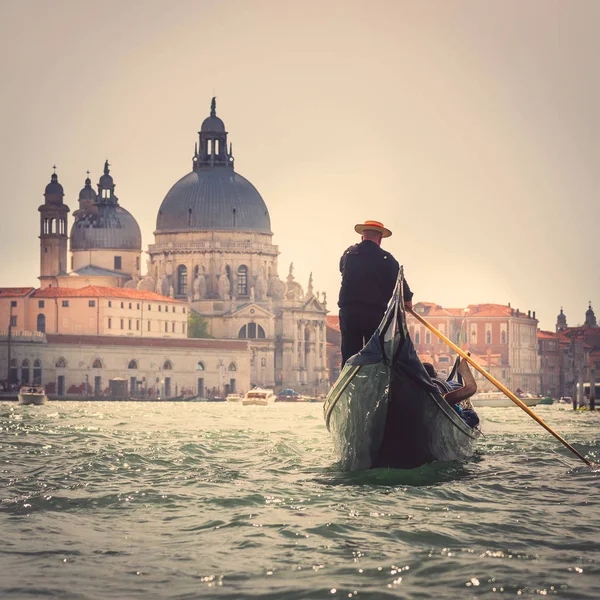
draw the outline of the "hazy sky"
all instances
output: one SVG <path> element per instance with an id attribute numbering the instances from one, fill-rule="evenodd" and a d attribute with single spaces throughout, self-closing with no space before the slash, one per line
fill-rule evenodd
<path id="1" fill-rule="evenodd" d="M 152 242 L 158 209 L 169 188 L 190 170 L 194 144 L 213 95 L 217 95 L 217 114 L 225 121 L 239 173 L 256 185 L 270 211 L 274 240 L 281 250 L 279 273 L 285 279 L 290 261 L 304 287 L 312 270 L 316 290 L 327 291 L 330 311 L 337 312 L 339 254 L 358 239 L 352 225 L 367 219 L 382 220 L 395 234 L 384 244 L 404 266 L 416 299 L 456 308 L 479 302 L 508 303 L 522 310 L 535 310 L 543 328 L 552 328 L 562 305 L 571 326 L 582 322 L 589 299 L 600 316 L 599 224 L 600 50 L 600 2 L 591 1 L 401 1 L 173 0 L 63 1 L 2 0 L 0 6 L 1 121 L 0 172 L 0 241 L 5 259 L 0 265 L 0 286 L 36 285 L 39 272 L 39 212 L 54 163 L 72 210 L 89 168 L 94 186 L 108 157 L 120 203 L 136 217 L 142 230 L 144 248 Z"/>

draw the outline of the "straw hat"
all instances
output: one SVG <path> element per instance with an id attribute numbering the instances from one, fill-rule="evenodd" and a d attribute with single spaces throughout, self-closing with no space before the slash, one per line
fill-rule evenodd
<path id="1" fill-rule="evenodd" d="M 382 234 L 382 237 L 385 238 L 389 237 L 393 234 L 389 229 L 385 228 L 382 223 L 377 221 L 372 220 L 368 220 L 360 224 L 356 224 L 354 228 L 357 233 L 362 234 L 365 230 L 369 230 L 376 231 Z"/>

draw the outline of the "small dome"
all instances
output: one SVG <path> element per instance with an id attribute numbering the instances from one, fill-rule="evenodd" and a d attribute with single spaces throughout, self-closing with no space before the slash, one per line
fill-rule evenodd
<path id="1" fill-rule="evenodd" d="M 225 133 L 225 126 L 223 121 L 219 117 L 212 115 L 204 120 L 201 127 L 201 133 Z"/>
<path id="2" fill-rule="evenodd" d="M 141 232 L 138 224 L 134 217 L 126 210 L 118 205 L 108 204 L 97 204 L 80 212 L 71 229 L 70 243 L 72 251 L 102 249 L 131 250 L 141 251 Z"/>
<path id="3" fill-rule="evenodd" d="M 58 181 L 57 173 L 53 173 L 51 177 L 51 182 L 46 186 L 44 195 L 64 195 L 64 190 L 62 186 Z"/>
<path id="4" fill-rule="evenodd" d="M 195 170 L 178 181 L 167 194 L 161 205 L 157 219 L 156 232 L 186 230 L 218 230 L 255 231 L 271 234 L 270 217 L 265 203 L 256 188 L 247 180 L 229 168 L 221 168 Z"/>
<path id="5" fill-rule="evenodd" d="M 97 197 L 96 193 L 91 186 L 91 181 L 89 177 L 85 181 L 85 187 L 80 190 L 79 196 L 79 200 L 86 200 L 95 201 Z"/>

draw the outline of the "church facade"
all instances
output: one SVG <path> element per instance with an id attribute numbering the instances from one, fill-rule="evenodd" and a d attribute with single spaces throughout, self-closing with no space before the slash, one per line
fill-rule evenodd
<path id="1" fill-rule="evenodd" d="M 268 208 L 256 188 L 234 170 L 234 159 L 224 123 L 216 114 L 214 98 L 210 114 L 202 124 L 192 161 L 192 170 L 173 185 L 159 208 L 154 243 L 149 246 L 147 275 L 138 284 L 138 289 L 149 290 L 189 302 L 190 309 L 208 321 L 210 336 L 226 339 L 247 339 L 250 347 L 251 382 L 264 387 L 292 387 L 312 393 L 326 392 L 327 387 L 326 320 L 327 308 L 326 297 L 315 292 L 311 275 L 306 290 L 295 279 L 291 264 L 285 280 L 280 277 L 278 267 L 279 248 L 272 242 L 273 235 Z"/>
<path id="2" fill-rule="evenodd" d="M 197 376 L 198 365 L 213 375 L 215 393 L 249 388 L 254 385 L 273 388 L 291 387 L 307 394 L 324 393 L 328 387 L 326 340 L 326 297 L 313 290 L 312 274 L 305 290 L 295 279 L 292 264 L 283 280 L 278 271 L 279 248 L 274 244 L 268 208 L 256 188 L 234 170 L 234 160 L 223 121 L 217 116 L 214 98 L 210 114 L 202 124 L 192 161 L 192 171 L 175 183 L 158 209 L 154 243 L 148 247 L 147 273 L 141 274 L 142 238 L 137 221 L 119 202 L 107 160 L 95 191 L 88 176 L 79 194 L 73 225 L 68 232 L 69 207 L 64 203 L 64 191 L 55 171 L 46 187 L 40 212 L 40 289 L 2 288 L 0 292 L 0 337 L 11 332 L 22 342 L 32 342 L 36 352 L 23 358 L 28 363 L 51 365 L 42 372 L 55 374 L 67 364 L 87 368 L 85 361 L 76 361 L 77 345 L 93 346 L 92 354 L 102 350 L 103 360 L 90 359 L 95 365 L 115 363 L 116 374 L 122 377 L 125 363 L 139 365 L 139 360 L 124 355 L 146 356 L 143 381 L 155 381 L 151 365 L 169 365 L 169 387 L 198 392 L 210 383 Z M 187 343 L 189 313 L 206 320 L 210 339 Z M 50 351 L 45 359 L 49 339 L 70 348 L 71 361 Z M 9 353 L 1 358 L 5 370 L 18 377 L 21 362 Z M 74 381 L 80 374 L 61 372 L 62 384 L 54 386 L 65 389 L 65 378 Z M 196 349 L 202 356 L 196 360 L 185 353 Z M 180 356 L 181 361 L 171 361 L 170 356 Z M 22 318 L 11 312 L 23 310 Z M 152 347 L 161 348 L 156 357 Z M 177 362 L 183 371 L 177 374 Z"/>

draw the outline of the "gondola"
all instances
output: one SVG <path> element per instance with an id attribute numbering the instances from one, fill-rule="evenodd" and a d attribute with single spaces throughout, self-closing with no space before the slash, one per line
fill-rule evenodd
<path id="1" fill-rule="evenodd" d="M 462 419 L 429 376 L 417 355 L 408 333 L 402 293 L 403 270 L 400 269 L 397 285 L 385 315 L 374 335 L 362 350 L 347 361 L 338 379 L 329 392 L 324 404 L 324 413 L 326 425 L 331 434 L 340 460 L 338 465 L 341 470 L 352 471 L 383 467 L 403 469 L 413 468 L 435 461 L 464 460 L 473 454 L 476 441 L 480 434 L 479 428 L 472 428 Z"/>

